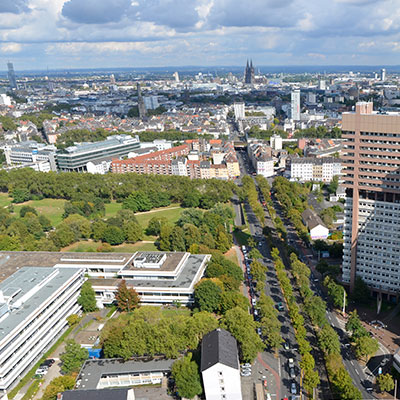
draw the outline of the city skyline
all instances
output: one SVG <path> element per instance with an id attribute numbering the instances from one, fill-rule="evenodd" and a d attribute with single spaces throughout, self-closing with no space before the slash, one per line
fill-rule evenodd
<path id="1" fill-rule="evenodd" d="M 16 70 L 41 69 L 115 67 L 147 67 L 199 65 L 219 66 L 228 65 L 243 65 L 243 59 L 252 58 L 258 65 L 400 65 L 400 13 L 396 11 L 396 1 L 343 0 L 314 2 L 303 4 L 303 0 L 294 0 L 282 2 L 260 0 L 245 4 L 231 0 L 199 0 L 192 2 L 177 0 L 168 2 L 155 0 L 151 2 L 124 0 L 94 1 L 62 0 L 26 0 L 10 1 L 6 0 L 0 6 L 0 35 L 1 65 L 12 59 Z"/>

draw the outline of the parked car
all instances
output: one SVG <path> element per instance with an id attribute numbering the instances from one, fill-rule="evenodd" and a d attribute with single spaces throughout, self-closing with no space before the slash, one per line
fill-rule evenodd
<path id="1" fill-rule="evenodd" d="M 290 343 L 287 341 L 285 341 L 283 346 L 285 350 L 290 350 Z"/>
<path id="2" fill-rule="evenodd" d="M 289 374 L 292 379 L 294 379 L 296 377 L 294 368 L 290 368 Z"/>
<path id="3" fill-rule="evenodd" d="M 291 393 L 295 395 L 297 394 L 297 390 L 296 383 L 294 382 L 292 382 L 291 387 Z"/>
<path id="4" fill-rule="evenodd" d="M 277 305 L 277 307 L 279 311 L 283 311 L 284 310 L 284 306 L 283 306 L 282 302 L 278 302 Z"/>
<path id="5" fill-rule="evenodd" d="M 239 374 L 243 377 L 246 377 L 251 376 L 251 371 L 243 371 Z"/>
<path id="6" fill-rule="evenodd" d="M 288 361 L 289 368 L 294 368 L 294 360 L 293 358 L 289 358 Z"/>
<path id="7" fill-rule="evenodd" d="M 47 359 L 39 366 L 41 367 L 43 366 L 50 367 L 54 364 L 55 360 L 53 359 Z"/>
<path id="8" fill-rule="evenodd" d="M 48 371 L 48 368 L 43 366 L 44 367 L 39 367 L 35 372 L 36 375 L 46 375 Z"/>
<path id="9" fill-rule="evenodd" d="M 253 366 L 249 363 L 245 363 L 240 366 L 243 368 L 250 368 Z"/>
<path id="10" fill-rule="evenodd" d="M 261 328 L 257 328 L 257 333 L 260 337 L 262 335 L 262 331 Z"/>

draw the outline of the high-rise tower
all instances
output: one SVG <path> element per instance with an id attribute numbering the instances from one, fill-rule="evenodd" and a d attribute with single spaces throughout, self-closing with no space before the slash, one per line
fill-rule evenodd
<path id="1" fill-rule="evenodd" d="M 249 61 L 248 60 L 246 65 L 245 72 L 245 83 L 248 84 L 253 84 L 255 81 L 255 74 L 253 65 L 251 60 L 249 65 Z"/>
<path id="2" fill-rule="evenodd" d="M 299 121 L 300 119 L 300 90 L 298 89 L 296 89 L 291 92 L 291 119 L 295 121 Z"/>
<path id="3" fill-rule="evenodd" d="M 11 89 L 17 89 L 17 84 L 14 69 L 12 61 L 7 63 L 8 71 L 8 75 L 9 85 Z"/>
<path id="4" fill-rule="evenodd" d="M 143 98 L 141 92 L 140 83 L 137 83 L 137 88 L 138 106 L 139 117 L 143 119 L 146 115 L 146 109 Z"/>
<path id="5" fill-rule="evenodd" d="M 368 286 L 378 293 L 384 293 L 398 297 L 400 290 L 400 138 L 400 113 L 381 113 L 373 111 L 373 103 L 357 102 L 355 112 L 342 113 L 342 127 L 345 149 L 343 158 L 344 176 L 344 185 L 346 189 L 344 236 L 343 273 L 343 281 L 349 283 L 352 291 L 356 278 L 361 277 Z"/>

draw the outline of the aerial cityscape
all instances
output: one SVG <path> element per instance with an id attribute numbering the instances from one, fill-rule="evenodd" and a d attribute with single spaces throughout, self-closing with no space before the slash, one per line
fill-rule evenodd
<path id="1" fill-rule="evenodd" d="M 0 400 L 114 400 L 187 399 L 210 400 L 397 399 L 400 394 L 400 35 L 400 18 L 396 1 L 334 0 L 330 2 L 219 1 L 39 0 L 3 0 L 0 5 Z"/>

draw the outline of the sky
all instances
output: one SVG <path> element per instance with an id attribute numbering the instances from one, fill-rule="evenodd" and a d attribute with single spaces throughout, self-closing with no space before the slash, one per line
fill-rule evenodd
<path id="1" fill-rule="evenodd" d="M 13 61 L 15 70 L 93 68 L 185 66 L 223 66 L 244 65 L 250 57 L 256 66 L 291 65 L 400 65 L 400 0 L 0 0 L 0 70 L 5 70 L 7 60 Z"/>

